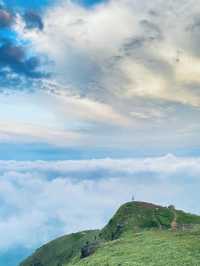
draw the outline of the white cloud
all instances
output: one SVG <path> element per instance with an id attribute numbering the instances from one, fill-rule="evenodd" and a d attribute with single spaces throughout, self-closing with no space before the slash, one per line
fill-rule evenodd
<path id="1" fill-rule="evenodd" d="M 64 81 L 86 90 L 86 94 L 91 94 L 89 87 L 96 83 L 99 89 L 95 93 L 106 102 L 106 93 L 101 94 L 101 87 L 116 97 L 116 92 L 121 88 L 119 97 L 131 90 L 133 98 L 137 96 L 157 98 L 192 105 L 199 106 L 199 102 L 196 102 L 191 91 L 183 93 L 182 89 L 183 81 L 199 82 L 198 67 L 200 60 L 194 52 L 194 45 L 190 44 L 192 32 L 196 25 L 195 20 L 200 10 L 196 2 L 192 0 L 185 2 L 178 0 L 168 3 L 162 0 L 152 2 L 146 1 L 140 1 L 118 0 L 102 4 L 91 10 L 80 6 L 70 1 L 63 1 L 47 11 L 44 17 L 44 32 L 24 30 L 23 23 L 20 19 L 17 28 L 18 32 L 26 39 L 31 40 L 34 47 L 38 52 L 47 54 L 55 63 L 57 71 Z M 160 67 L 167 67 L 171 69 L 171 77 Z M 117 79 L 118 84 L 114 83 Z"/>
<path id="2" fill-rule="evenodd" d="M 199 200 L 198 188 L 200 184 L 199 173 L 200 175 L 199 158 L 178 158 L 172 155 L 168 155 L 164 157 L 156 158 L 117 160 L 110 159 L 79 161 L 64 161 L 50 162 L 40 161 L 30 162 L 0 161 L 0 198 L 1 202 L 0 221 L 0 231 L 1 235 L 0 244 L 1 251 L 17 245 L 21 245 L 25 247 L 33 248 L 57 236 L 74 231 L 82 230 L 90 228 L 101 228 L 108 220 L 119 206 L 130 199 L 133 192 L 137 199 L 166 205 L 171 204 L 175 204 L 178 208 L 182 208 L 189 211 L 200 212 L 198 204 Z"/>
<path id="3" fill-rule="evenodd" d="M 111 0 L 103 4 L 98 5 L 91 9 L 87 9 L 71 1 L 62 1 L 46 10 L 43 17 L 44 25 L 43 31 L 25 29 L 23 19 L 18 15 L 16 30 L 23 39 L 28 40 L 32 49 L 40 54 L 46 55 L 52 63 L 46 67 L 53 73 L 50 83 L 43 81 L 42 87 L 48 95 L 44 104 L 47 108 L 52 109 L 57 118 L 62 120 L 62 128 L 80 134 L 79 144 L 104 147 L 135 147 L 139 146 L 148 147 L 153 141 L 155 149 L 165 145 L 177 149 L 183 144 L 193 148 L 198 145 L 199 141 L 197 131 L 190 128 L 198 128 L 199 122 L 200 102 L 199 87 L 200 81 L 198 73 L 200 62 L 198 51 L 199 36 L 198 31 L 200 9 L 196 1 L 166 1 L 162 0 L 150 1 Z M 77 144 L 77 138 L 70 143 Z"/>

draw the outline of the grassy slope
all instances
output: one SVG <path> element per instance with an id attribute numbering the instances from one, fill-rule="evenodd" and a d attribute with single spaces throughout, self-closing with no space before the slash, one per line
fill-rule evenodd
<path id="1" fill-rule="evenodd" d="M 99 232 L 98 230 L 94 230 L 92 231 L 88 231 L 67 235 L 50 242 L 39 249 L 31 256 L 24 261 L 24 262 L 19 265 L 22 266 L 59 266 L 70 261 L 72 258 L 78 254 L 82 246 L 88 241 L 92 241 L 94 240 L 96 236 L 98 236 Z"/>
<path id="2" fill-rule="evenodd" d="M 100 231 L 90 231 L 74 234 L 57 239 L 37 250 L 35 254 L 26 260 L 21 266 L 68 266 L 77 265 L 99 266 L 146 265 L 169 266 L 200 265 L 200 231 L 195 228 L 186 232 L 173 233 L 169 229 L 174 217 L 174 212 L 176 212 L 177 224 L 200 224 L 200 217 L 195 215 L 184 213 L 184 212 L 147 203 L 139 202 L 131 202 L 123 205 L 117 212 L 110 221 L 107 226 Z M 100 246 L 94 254 L 85 259 L 80 259 L 80 250 L 87 241 L 93 242 L 95 238 L 100 239 Z"/>
<path id="3" fill-rule="evenodd" d="M 197 232 L 184 232 L 176 233 L 166 230 L 151 230 L 149 231 L 143 231 L 142 233 L 130 234 L 123 237 L 117 240 L 107 242 L 91 256 L 85 259 L 80 260 L 77 256 L 70 264 L 66 264 L 63 266 L 187 266 L 196 266 L 200 265 L 200 230 Z"/>

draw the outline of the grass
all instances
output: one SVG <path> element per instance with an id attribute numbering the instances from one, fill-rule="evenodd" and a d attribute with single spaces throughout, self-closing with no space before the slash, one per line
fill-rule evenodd
<path id="1" fill-rule="evenodd" d="M 86 231 L 69 235 L 65 236 L 62 237 L 50 242 L 39 249 L 31 256 L 19 265 L 22 266 L 59 266 L 70 261 L 70 260 L 80 252 L 81 248 L 86 242 L 90 241 L 94 241 L 95 238 L 99 236 L 99 232 L 98 230 L 95 230 L 91 231 Z"/>
<path id="2" fill-rule="evenodd" d="M 144 231 L 140 233 L 132 234 L 128 234 L 120 239 L 108 242 L 104 244 L 97 250 L 95 254 L 85 259 L 74 258 L 72 262 L 68 264 L 64 264 L 64 266 L 200 266 L 200 231 L 175 233 L 168 230 L 151 230 L 149 231 Z"/>

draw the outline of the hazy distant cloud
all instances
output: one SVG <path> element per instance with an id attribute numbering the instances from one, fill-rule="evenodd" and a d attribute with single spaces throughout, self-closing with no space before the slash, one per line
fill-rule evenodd
<path id="1" fill-rule="evenodd" d="M 125 110 L 119 101 L 112 105 L 95 100 L 91 98 L 81 97 L 77 94 L 66 92 L 65 88 L 60 88 L 55 84 L 46 84 L 42 83 L 43 90 L 32 93 L 26 93 L 27 89 L 23 92 L 19 92 L 9 95 L 5 94 L 0 96 L 1 107 L 4 113 L 0 113 L 0 143 L 37 143 L 66 148 L 67 147 L 80 147 L 84 149 L 107 148 L 111 149 L 135 151 L 142 150 L 154 151 L 158 154 L 165 152 L 179 151 L 179 149 L 189 150 L 198 146 L 199 140 L 199 131 L 200 127 L 193 119 L 199 117 L 199 111 L 195 109 L 191 110 L 188 106 L 179 106 L 179 113 L 175 116 L 177 106 L 168 103 L 158 102 L 156 108 L 154 102 L 148 101 L 145 107 L 141 106 L 141 101 L 136 102 L 133 111 L 130 98 Z M 130 113 L 128 117 L 126 111 Z M 37 86 L 34 90 L 38 90 Z"/>
<path id="2" fill-rule="evenodd" d="M 48 92 L 49 93 L 41 92 L 32 94 L 22 93 L 16 93 L 15 95 L 1 96 L 1 106 L 6 114 L 0 114 L 0 142 L 6 143 L 10 142 L 19 143 L 44 143 L 59 147 L 76 146 L 102 146 L 105 137 L 102 128 L 98 133 L 99 142 L 96 144 L 96 127 L 99 126 L 99 128 L 105 127 L 109 132 L 120 125 L 129 129 L 131 121 L 119 113 L 109 105 L 87 98 L 82 98 L 78 95 L 67 94 L 65 93 L 61 94 L 61 91 L 52 93 Z M 112 132 L 112 140 L 115 134 L 119 134 L 119 132 Z M 15 108 L 15 113 L 12 112 L 12 116 L 8 113 Z M 44 104 L 46 104 L 45 111 L 44 108 Z M 115 136 L 115 141 L 118 139 Z M 38 113 L 40 118 L 38 120 Z M 106 145 L 107 141 L 103 144 Z"/>

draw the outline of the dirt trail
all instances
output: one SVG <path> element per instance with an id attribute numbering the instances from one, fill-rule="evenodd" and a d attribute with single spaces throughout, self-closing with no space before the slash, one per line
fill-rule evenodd
<path id="1" fill-rule="evenodd" d="M 171 223 L 171 229 L 174 231 L 178 230 L 177 229 L 177 214 L 175 210 L 173 210 L 174 217 Z"/>

